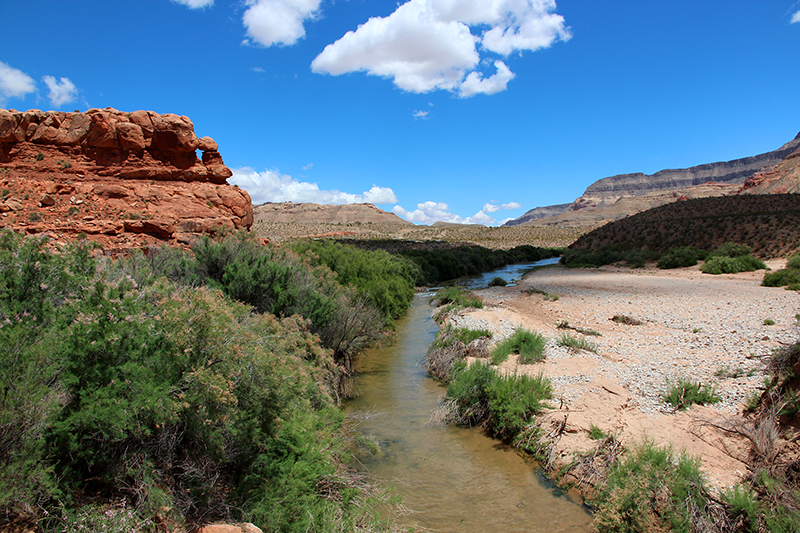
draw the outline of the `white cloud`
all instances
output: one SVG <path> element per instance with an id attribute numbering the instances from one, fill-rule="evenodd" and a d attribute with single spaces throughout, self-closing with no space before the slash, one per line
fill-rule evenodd
<path id="1" fill-rule="evenodd" d="M 486 203 L 483 208 L 482 211 L 486 213 L 490 213 L 498 211 L 501 208 L 495 204 L 491 203 Z"/>
<path id="2" fill-rule="evenodd" d="M 791 19 L 790 22 L 791 23 L 800 23 L 800 10 L 799 10 L 793 14 Z"/>
<path id="3" fill-rule="evenodd" d="M 479 211 L 475 215 L 465 218 L 451 212 L 448 204 L 444 202 L 439 202 L 427 201 L 422 203 L 417 204 L 417 209 L 413 211 L 408 211 L 398 204 L 391 209 L 395 214 L 412 222 L 424 224 L 431 224 L 438 221 L 461 224 L 472 224 L 493 225 L 497 221 L 486 212 L 487 206 L 496 207 L 489 203 L 485 205 L 483 210 Z"/>
<path id="4" fill-rule="evenodd" d="M 188 7 L 191 9 L 198 9 L 208 7 L 214 5 L 214 0 L 171 0 L 174 2 Z"/>
<path id="5" fill-rule="evenodd" d="M 316 18 L 321 0 L 247 0 L 246 4 L 248 7 L 243 16 L 243 22 L 247 30 L 247 35 L 258 43 L 268 47 L 274 45 L 292 45 L 305 36 L 305 29 L 303 23 L 307 20 Z"/>
<path id="6" fill-rule="evenodd" d="M 502 60 L 493 61 L 497 72 L 486 79 L 479 69 L 483 62 L 478 49 L 506 56 L 514 51 L 535 50 L 549 46 L 557 40 L 567 41 L 571 36 L 562 16 L 553 13 L 557 6 L 553 0 L 409 0 L 387 17 L 374 17 L 325 48 L 312 62 L 313 72 L 335 75 L 357 71 L 392 79 L 396 86 L 408 92 L 422 93 L 440 89 L 455 92 L 464 98 L 479 94 L 493 94 L 504 90 L 514 75 Z"/>
<path id="7" fill-rule="evenodd" d="M 27 94 L 34 92 L 36 89 L 34 80 L 29 76 L 23 72 L 0 61 L 0 105 L 5 105 L 5 101 L 10 98 L 19 97 L 23 97 Z"/>
<path id="8" fill-rule="evenodd" d="M 427 111 L 415 110 L 412 115 L 416 119 L 421 119 L 425 120 L 429 118 L 429 111 Z"/>
<path id="9" fill-rule="evenodd" d="M 48 97 L 50 101 L 55 107 L 59 107 L 65 104 L 76 100 L 78 91 L 74 84 L 67 78 L 63 77 L 58 80 L 58 82 L 54 76 L 44 76 L 43 79 L 49 90 Z"/>
<path id="10" fill-rule="evenodd" d="M 313 167 L 313 163 L 310 163 L 302 167 L 303 170 L 308 170 L 312 168 Z"/>
<path id="11" fill-rule="evenodd" d="M 502 209 L 507 210 L 519 209 L 522 205 L 516 202 L 510 202 L 508 203 L 500 205 Z"/>
<path id="12" fill-rule="evenodd" d="M 321 190 L 316 183 L 301 182 L 288 175 L 282 175 L 276 170 L 267 170 L 263 172 L 258 172 L 246 167 L 233 170 L 233 175 L 228 181 L 245 189 L 250 195 L 254 204 L 261 204 L 267 202 L 284 202 L 289 201 L 297 203 L 308 202 L 322 204 L 330 204 L 371 203 L 377 205 L 397 202 L 397 197 L 391 188 L 374 186 L 360 194 L 347 193 L 335 190 Z"/>

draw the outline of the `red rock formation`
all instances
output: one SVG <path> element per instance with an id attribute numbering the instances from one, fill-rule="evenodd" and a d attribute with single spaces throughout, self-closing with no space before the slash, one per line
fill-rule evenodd
<path id="1" fill-rule="evenodd" d="M 162 241 L 189 242 L 193 235 L 217 232 L 222 229 L 250 228 L 253 222 L 253 209 L 248 192 L 226 183 L 232 172 L 223 163 L 217 144 L 209 137 L 197 138 L 191 120 L 184 116 L 141 111 L 126 113 L 108 108 L 90 110 L 84 113 L 0 110 L 0 227 L 10 227 L 32 233 L 48 232 L 58 240 L 72 240 L 83 233 L 107 246 L 123 248 Z"/>

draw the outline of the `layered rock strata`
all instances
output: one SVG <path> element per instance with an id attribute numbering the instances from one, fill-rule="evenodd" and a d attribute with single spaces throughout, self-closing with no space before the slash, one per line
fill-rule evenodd
<path id="1" fill-rule="evenodd" d="M 85 235 L 107 244 L 132 245 L 166 240 L 189 241 L 193 235 L 250 227 L 253 221 L 253 209 L 248 192 L 226 183 L 232 172 L 224 164 L 216 142 L 209 137 L 198 138 L 189 117 L 145 111 L 126 113 L 108 108 L 88 110 L 84 113 L 0 110 L 0 226 L 21 229 L 29 233 L 49 232 L 58 239 L 68 240 Z"/>

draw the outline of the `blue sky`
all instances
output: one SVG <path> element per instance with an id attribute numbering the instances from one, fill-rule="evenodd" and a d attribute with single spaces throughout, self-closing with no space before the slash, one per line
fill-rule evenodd
<path id="1" fill-rule="evenodd" d="M 338 203 L 369 201 L 418 223 L 444 221 L 498 224 L 536 207 L 573 201 L 595 180 L 619 173 L 656 171 L 744 157 L 776 149 L 800 132 L 800 2 L 789 0 L 447 0 L 135 0 L 0 0 L 5 31 L 0 46 L 0 108 L 67 110 L 112 107 L 124 111 L 143 109 L 190 116 L 198 136 L 213 136 L 237 183 L 249 191 L 255 204 L 271 201 Z"/>

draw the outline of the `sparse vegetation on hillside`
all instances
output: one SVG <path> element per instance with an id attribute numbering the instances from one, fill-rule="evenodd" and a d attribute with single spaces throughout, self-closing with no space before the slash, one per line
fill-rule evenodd
<path id="1" fill-rule="evenodd" d="M 600 227 L 580 237 L 570 246 L 570 250 L 598 250 L 603 247 L 621 250 L 630 250 L 641 248 L 662 253 L 672 248 L 692 246 L 706 250 L 711 250 L 727 242 L 735 242 L 749 246 L 755 256 L 768 258 L 777 257 L 796 252 L 800 244 L 800 194 L 777 194 L 773 195 L 743 195 L 686 200 L 658 207 Z"/>

